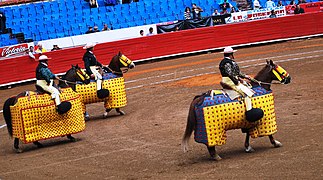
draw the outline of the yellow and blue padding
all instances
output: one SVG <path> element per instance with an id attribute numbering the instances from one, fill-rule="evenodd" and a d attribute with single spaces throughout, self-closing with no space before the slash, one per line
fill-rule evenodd
<path id="1" fill-rule="evenodd" d="M 213 96 L 213 98 L 210 96 L 204 96 L 204 100 L 202 104 L 195 106 L 195 111 L 197 122 L 196 126 L 196 130 L 194 133 L 194 138 L 196 142 L 203 143 L 209 146 L 222 145 L 226 143 L 226 130 L 246 128 L 249 129 L 250 134 L 253 138 L 270 135 L 274 134 L 277 130 L 276 118 L 274 108 L 274 99 L 272 91 L 268 91 L 261 87 L 257 87 L 252 89 L 256 92 L 252 98 L 252 104 L 254 108 L 261 108 L 264 112 L 264 117 L 260 120 L 254 123 L 248 122 L 245 118 L 246 107 L 243 101 L 232 100 L 227 96 L 221 93 Z"/>

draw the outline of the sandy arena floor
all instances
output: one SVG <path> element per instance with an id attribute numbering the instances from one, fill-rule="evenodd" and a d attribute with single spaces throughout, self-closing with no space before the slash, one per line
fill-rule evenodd
<path id="1" fill-rule="evenodd" d="M 196 143 L 191 137 L 189 153 L 183 153 L 180 143 L 185 129 L 189 105 L 194 96 L 212 89 L 220 88 L 219 83 L 220 79 L 218 66 L 223 54 L 216 52 L 139 65 L 134 69 L 125 74 L 128 101 L 128 105 L 123 109 L 127 114 L 119 117 L 115 111 L 111 112 L 108 118 L 101 117 L 104 111 L 102 103 L 91 104 L 87 106 L 91 115 L 90 120 L 86 122 L 86 131 L 73 135 L 78 140 L 72 144 L 65 138 L 56 138 L 40 142 L 46 147 L 39 149 L 31 144 L 20 145 L 25 152 L 17 155 L 13 150 L 13 140 L 9 138 L 6 128 L 0 128 L 0 179 L 6 180 L 11 179 L 323 179 L 323 110 L 322 92 L 323 84 L 323 38 L 313 38 L 253 47 L 239 48 L 235 56 L 243 72 L 254 76 L 263 67 L 266 59 L 271 59 L 286 69 L 292 77 L 292 83 L 288 85 L 272 85 L 275 96 L 275 105 L 278 127 L 278 132 L 273 136 L 284 144 L 282 148 L 273 148 L 267 137 L 251 139 L 251 144 L 256 151 L 248 154 L 244 152 L 244 134 L 239 130 L 228 131 L 227 143 L 216 148 L 224 160 L 220 161 L 210 161 L 205 145 Z M 9 97 L 25 90 L 33 90 L 35 85 L 29 84 L 1 90 L 0 105 L 1 110 L 5 100 Z M 1 114 L 0 126 L 4 124 L 4 120 Z"/>

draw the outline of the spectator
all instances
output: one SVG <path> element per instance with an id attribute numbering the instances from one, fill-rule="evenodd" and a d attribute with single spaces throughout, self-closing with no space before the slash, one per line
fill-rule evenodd
<path id="1" fill-rule="evenodd" d="M 94 26 L 94 28 L 93 32 L 100 32 L 100 29 L 99 31 L 98 26 Z"/>
<path id="2" fill-rule="evenodd" d="M 253 4 L 253 8 L 254 10 L 262 8 L 261 7 L 260 2 L 258 0 L 254 0 Z"/>
<path id="3" fill-rule="evenodd" d="M 193 19 L 201 19 L 201 12 L 203 12 L 203 9 L 199 7 L 194 3 L 192 5 L 192 9 Z"/>
<path id="4" fill-rule="evenodd" d="M 267 0 L 266 4 L 266 8 L 271 9 L 272 9 L 276 6 L 274 2 L 270 0 Z"/>
<path id="5" fill-rule="evenodd" d="M 222 10 L 223 12 L 225 8 L 227 11 L 227 9 L 231 9 L 232 7 L 232 5 L 228 2 L 226 1 L 228 0 L 224 0 L 224 1 L 221 5 L 220 3 L 220 7 Z"/>
<path id="6" fill-rule="evenodd" d="M 221 13 L 222 15 L 229 14 L 227 10 L 228 9 L 223 9 L 223 11 Z"/>
<path id="7" fill-rule="evenodd" d="M 37 54 L 41 54 L 47 52 L 47 51 L 43 46 L 41 43 L 38 43 L 37 47 L 35 51 Z"/>
<path id="8" fill-rule="evenodd" d="M 153 30 L 153 28 L 151 26 L 149 29 L 149 33 L 145 36 L 149 36 L 154 35 Z"/>
<path id="9" fill-rule="evenodd" d="M 284 6 L 281 0 L 279 0 L 277 4 L 277 8 L 278 7 Z"/>
<path id="10" fill-rule="evenodd" d="M 2 12 L 0 12 L 0 34 L 2 34 L 6 33 L 6 17 L 4 13 Z"/>
<path id="11" fill-rule="evenodd" d="M 144 36 L 144 30 L 140 30 L 140 36 Z"/>
<path id="12" fill-rule="evenodd" d="M 294 9 L 294 14 L 300 14 L 305 13 L 304 9 L 299 6 L 301 5 L 297 4 L 295 10 Z"/>
<path id="13" fill-rule="evenodd" d="M 88 31 L 85 32 L 85 34 L 87 34 L 94 33 L 93 29 L 94 28 L 90 26 L 89 28 L 88 26 Z"/>
<path id="14" fill-rule="evenodd" d="M 276 10 L 271 10 L 271 14 L 270 14 L 269 18 L 276 18 L 277 17 L 275 11 Z"/>
<path id="15" fill-rule="evenodd" d="M 191 12 L 191 11 L 190 7 L 186 7 L 184 12 L 184 16 L 185 20 L 192 19 Z"/>
<path id="16" fill-rule="evenodd" d="M 34 55 L 35 51 L 34 53 L 34 48 L 35 47 L 31 46 L 27 49 L 26 50 L 26 54 L 29 55 L 30 58 L 35 59 L 36 59 Z"/>
<path id="17" fill-rule="evenodd" d="M 98 8 L 98 4 L 97 0 L 89 0 L 90 6 L 92 8 Z"/>
<path id="18" fill-rule="evenodd" d="M 110 31 L 110 30 L 107 25 L 108 24 L 104 24 L 104 26 L 102 30 L 103 31 Z"/>
<path id="19" fill-rule="evenodd" d="M 295 0 L 291 0 L 289 5 L 296 5 Z"/>
<path id="20" fill-rule="evenodd" d="M 53 49 L 52 47 L 51 51 L 60 50 L 61 48 L 57 45 L 53 45 Z"/>
<path id="21" fill-rule="evenodd" d="M 177 27 L 176 25 L 175 30 L 175 31 L 179 31 L 180 30 L 178 25 Z"/>
<path id="22" fill-rule="evenodd" d="M 212 16 L 215 16 L 220 15 L 220 14 L 216 8 L 212 14 Z"/>
<path id="23" fill-rule="evenodd" d="M 306 0 L 299 0 L 298 3 L 299 4 L 307 3 Z"/>

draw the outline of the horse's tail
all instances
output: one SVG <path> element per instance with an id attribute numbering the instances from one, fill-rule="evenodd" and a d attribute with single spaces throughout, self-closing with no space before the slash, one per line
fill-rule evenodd
<path id="1" fill-rule="evenodd" d="M 198 103 L 200 98 L 199 97 L 201 96 L 196 96 L 192 102 L 190 106 L 188 115 L 186 129 L 184 135 L 183 134 L 182 145 L 183 151 L 186 152 L 188 151 L 188 142 L 192 133 L 195 129 L 196 125 L 196 121 L 195 108 L 196 103 Z"/>
<path id="2" fill-rule="evenodd" d="M 16 100 L 16 97 L 12 97 L 8 99 L 7 99 L 4 104 L 3 109 L 3 114 L 7 127 L 9 135 L 12 137 L 13 133 L 12 126 L 12 121 L 10 107 L 12 104 L 13 106 Z"/>

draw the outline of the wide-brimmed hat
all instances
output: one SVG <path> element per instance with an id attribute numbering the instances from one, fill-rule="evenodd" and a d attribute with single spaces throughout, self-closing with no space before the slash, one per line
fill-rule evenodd
<path id="1" fill-rule="evenodd" d="M 88 43 L 82 48 L 85 49 L 86 49 L 94 47 L 96 44 L 94 43 Z"/>
<path id="2" fill-rule="evenodd" d="M 233 48 L 231 47 L 225 47 L 223 52 L 220 52 L 226 54 L 232 53 L 237 51 L 238 50 L 233 50 Z"/>
<path id="3" fill-rule="evenodd" d="M 48 58 L 46 55 L 42 55 L 37 59 L 35 60 L 38 61 L 50 60 L 52 58 Z"/>

